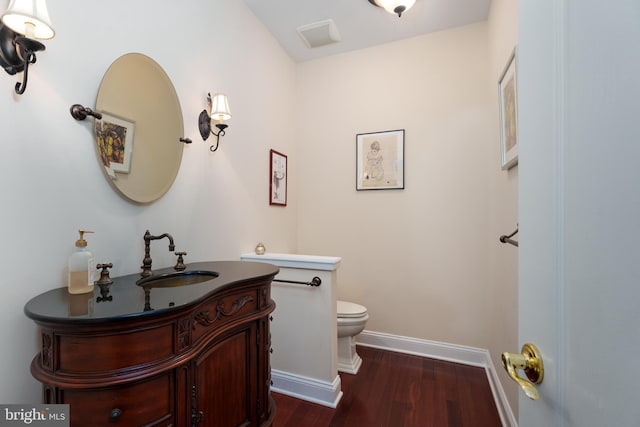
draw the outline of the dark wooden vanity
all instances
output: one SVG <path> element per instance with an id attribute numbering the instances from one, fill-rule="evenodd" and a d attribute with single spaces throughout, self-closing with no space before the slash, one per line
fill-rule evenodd
<path id="1" fill-rule="evenodd" d="M 187 270 L 215 271 L 219 276 L 196 284 L 147 286 L 136 286 L 139 274 L 115 278 L 107 296 L 96 286 L 92 294 L 70 295 L 65 288 L 54 289 L 30 300 L 24 308 L 25 314 L 36 322 L 41 331 L 41 351 L 31 363 L 31 374 L 43 384 L 43 403 L 69 403 L 71 425 L 81 427 L 110 425 L 135 426 L 216 426 L 271 426 L 275 410 L 270 394 L 270 314 L 276 307 L 270 296 L 271 281 L 279 269 L 271 264 L 239 261 L 192 263 Z M 173 269 L 155 270 L 154 275 L 170 273 Z"/>

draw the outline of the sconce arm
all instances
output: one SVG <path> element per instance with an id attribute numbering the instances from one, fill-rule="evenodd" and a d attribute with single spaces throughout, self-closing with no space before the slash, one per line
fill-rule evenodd
<path id="1" fill-rule="evenodd" d="M 225 135 L 225 129 L 229 126 L 225 124 L 216 124 L 216 126 L 219 130 L 217 134 L 212 131 L 210 131 L 212 135 L 216 136 L 216 140 L 215 149 L 214 146 L 210 146 L 210 150 L 211 152 L 215 152 L 218 148 L 219 142 L 220 137 Z"/>
<path id="2" fill-rule="evenodd" d="M 23 82 L 17 82 L 15 86 L 15 92 L 20 95 L 24 93 L 26 90 L 27 85 L 29 64 L 34 64 L 37 60 L 35 52 L 45 50 L 45 46 L 41 43 L 35 40 L 30 39 L 26 37 L 15 37 L 15 43 L 20 49 L 20 56 L 23 60 L 22 65 L 23 63 Z"/>
<path id="3" fill-rule="evenodd" d="M 23 82 L 17 82 L 15 86 L 15 92 L 20 95 L 24 93 L 26 90 L 27 85 L 28 75 L 29 64 L 32 64 L 36 62 L 36 57 L 35 53 L 30 52 L 27 54 L 27 58 L 24 63 Z"/>

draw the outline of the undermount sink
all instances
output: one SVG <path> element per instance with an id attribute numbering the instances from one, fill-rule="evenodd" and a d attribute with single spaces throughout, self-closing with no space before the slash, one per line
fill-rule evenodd
<path id="1" fill-rule="evenodd" d="M 139 286 L 147 288 L 161 288 L 176 287 L 192 285 L 208 281 L 220 276 L 217 272 L 203 270 L 197 271 L 183 271 L 150 276 L 139 280 L 135 283 Z"/>

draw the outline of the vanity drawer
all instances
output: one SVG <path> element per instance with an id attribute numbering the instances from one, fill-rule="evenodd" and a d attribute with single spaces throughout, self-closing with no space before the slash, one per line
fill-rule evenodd
<path id="1" fill-rule="evenodd" d="M 156 361 L 170 358 L 173 353 L 173 327 L 170 323 L 160 326 L 123 333 L 117 333 L 101 335 L 97 334 L 90 334 L 58 335 L 58 353 L 56 370 L 72 373 L 94 373 L 124 369 L 147 364 Z"/>
<path id="2" fill-rule="evenodd" d="M 93 390 L 71 389 L 61 390 L 62 402 L 70 405 L 70 417 L 71 425 L 80 427 L 93 426 L 119 425 L 126 426 L 174 426 L 174 419 L 172 375 L 163 375 L 145 381 L 124 386 Z"/>
<path id="3" fill-rule="evenodd" d="M 209 332 L 238 318 L 257 311 L 257 290 L 246 291 L 246 292 L 231 294 L 213 301 L 200 307 L 193 312 L 193 318 L 192 322 L 193 328 L 192 337 L 193 343 Z"/>

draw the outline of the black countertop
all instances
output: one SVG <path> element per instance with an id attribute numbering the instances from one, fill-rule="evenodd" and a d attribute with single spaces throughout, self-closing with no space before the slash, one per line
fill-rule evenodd
<path id="1" fill-rule="evenodd" d="M 24 307 L 25 315 L 35 321 L 62 323 L 101 323 L 150 316 L 196 304 L 213 292 L 251 281 L 263 279 L 272 279 L 279 271 L 278 267 L 267 263 L 243 261 L 218 261 L 187 264 L 187 271 L 213 271 L 219 275 L 203 282 L 184 286 L 143 288 L 135 283 L 140 279 L 140 273 L 114 278 L 109 290 L 110 301 L 102 301 L 100 287 L 96 285 L 92 293 L 76 295 L 69 294 L 66 286 L 48 291 L 33 298 Z M 175 272 L 172 267 L 152 271 L 155 276 Z"/>

